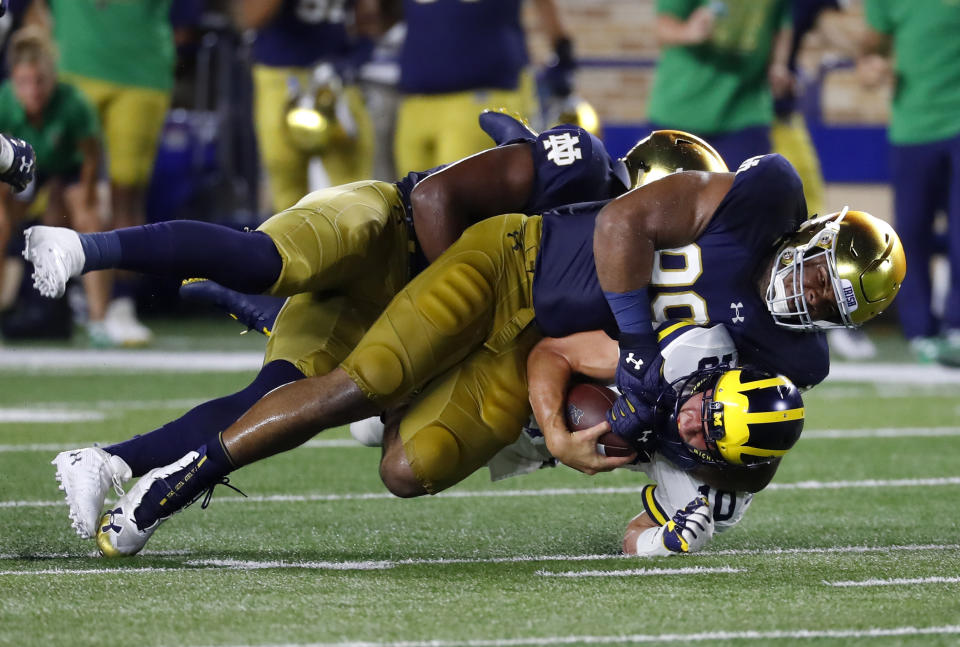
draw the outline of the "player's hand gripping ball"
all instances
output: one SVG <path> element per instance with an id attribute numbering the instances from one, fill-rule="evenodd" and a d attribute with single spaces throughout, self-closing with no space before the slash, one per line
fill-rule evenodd
<path id="1" fill-rule="evenodd" d="M 604 421 L 607 412 L 615 401 L 618 393 L 607 387 L 589 383 L 580 383 L 571 387 L 567 393 L 565 413 L 567 427 L 571 431 L 581 431 L 594 426 Z M 620 457 L 632 455 L 634 451 L 624 439 L 612 432 L 607 432 L 598 438 L 597 451 L 602 455 L 613 457 Z"/>

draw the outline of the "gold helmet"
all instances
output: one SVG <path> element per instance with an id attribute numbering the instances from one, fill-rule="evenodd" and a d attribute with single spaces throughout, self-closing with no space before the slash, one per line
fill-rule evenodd
<path id="1" fill-rule="evenodd" d="M 627 168 L 631 183 L 631 188 L 637 188 L 680 170 L 693 170 L 717 172 L 729 172 L 728 168 L 718 152 L 704 140 L 692 134 L 677 130 L 657 130 L 638 142 L 621 160 Z"/>
<path id="2" fill-rule="evenodd" d="M 292 145 L 305 153 L 313 155 L 321 154 L 330 147 L 341 146 L 352 142 L 356 131 L 356 123 L 350 111 L 341 79 L 331 64 L 325 63 L 315 67 L 305 87 L 294 76 L 289 79 L 289 99 L 284 120 L 285 132 Z"/>
<path id="3" fill-rule="evenodd" d="M 563 102 L 555 116 L 550 121 L 556 125 L 565 124 L 570 124 L 580 127 L 596 137 L 602 137 L 602 126 L 598 114 L 591 104 L 582 98 L 572 96 Z"/>
<path id="4" fill-rule="evenodd" d="M 767 306 L 777 324 L 789 328 L 809 330 L 843 327 L 857 327 L 883 311 L 894 299 L 902 284 L 906 269 L 904 250 L 897 234 L 889 224 L 865 212 L 851 211 L 845 206 L 842 211 L 807 221 L 778 248 L 766 293 Z M 804 265 L 819 257 L 825 257 L 838 312 L 836 320 L 814 320 L 810 313 L 803 287 Z"/>

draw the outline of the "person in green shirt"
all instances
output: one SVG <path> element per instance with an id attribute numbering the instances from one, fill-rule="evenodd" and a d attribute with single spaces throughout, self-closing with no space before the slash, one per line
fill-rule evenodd
<path id="1" fill-rule="evenodd" d="M 902 329 L 918 361 L 960 365 L 960 0 L 927 0 L 911 3 L 894 0 L 867 0 L 864 7 L 868 28 L 858 69 L 862 80 L 869 85 L 893 81 L 894 87 L 888 136 L 891 146 L 891 180 L 893 185 L 896 226 L 906 252 L 908 268 L 897 309 Z M 942 238 L 934 234 L 934 219 L 941 208 L 947 211 L 946 249 L 951 276 L 942 317 L 933 314 L 930 260 Z"/>
<path id="2" fill-rule="evenodd" d="M 173 0 L 33 0 L 49 7 L 54 39 L 60 51 L 60 70 L 63 78 L 81 90 L 97 110 L 103 130 L 110 184 L 112 228 L 140 225 L 145 222 L 145 198 L 156 155 L 159 137 L 168 111 L 174 79 L 175 47 L 170 15 Z M 137 319 L 134 301 L 138 279 L 132 274 L 118 273 L 108 314 L 112 327 L 124 330 L 124 345 L 136 346 L 150 343 L 152 332 Z"/>
<path id="3" fill-rule="evenodd" d="M 772 94 L 783 94 L 793 81 L 787 66 L 790 41 L 789 4 L 787 0 L 656 0 L 657 34 L 662 50 L 650 98 L 648 117 L 652 128 L 685 130 L 705 138 L 714 146 L 731 169 L 736 169 L 745 159 L 770 152 L 770 127 L 773 120 Z"/>
<path id="4" fill-rule="evenodd" d="M 21 29 L 12 36 L 7 58 L 10 76 L 0 87 L 0 131 L 32 143 L 36 157 L 34 182 L 16 196 L 8 186 L 0 186 L 0 249 L 5 249 L 13 225 L 26 217 L 40 190 L 47 190 L 48 205 L 44 220 L 49 222 L 64 218 L 69 226 L 80 232 L 88 233 L 102 231 L 96 187 L 101 151 L 98 120 L 93 109 L 79 91 L 64 82 L 58 82 L 53 46 L 42 29 L 32 26 Z M 92 344 L 99 346 L 113 345 L 104 323 L 111 278 L 109 272 L 96 272 L 83 278 L 89 313 L 88 328 Z"/>

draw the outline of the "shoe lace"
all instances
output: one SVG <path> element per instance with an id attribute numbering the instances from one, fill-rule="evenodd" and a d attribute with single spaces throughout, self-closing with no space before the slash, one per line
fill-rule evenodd
<path id="1" fill-rule="evenodd" d="M 201 503 L 201 509 L 206 509 L 209 505 L 215 489 L 217 485 L 223 485 L 235 491 L 244 497 L 249 498 L 246 494 L 238 488 L 229 482 L 229 478 L 225 476 L 219 481 L 213 484 L 202 493 L 203 499 Z"/>
<path id="2" fill-rule="evenodd" d="M 119 474 L 114 474 L 111 478 L 113 488 L 118 497 L 123 497 L 125 494 L 124 488 L 122 486 L 122 481 L 120 478 Z"/>

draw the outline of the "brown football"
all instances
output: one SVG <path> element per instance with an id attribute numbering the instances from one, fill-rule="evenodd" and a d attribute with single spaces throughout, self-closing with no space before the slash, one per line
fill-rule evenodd
<path id="1" fill-rule="evenodd" d="M 567 393 L 565 413 L 567 427 L 572 431 L 579 431 L 595 426 L 604 420 L 607 412 L 618 397 L 616 392 L 607 387 L 590 383 L 580 383 L 572 386 Z M 597 450 L 600 454 L 613 457 L 627 456 L 635 452 L 626 441 L 612 432 L 607 432 L 598 439 Z"/>

